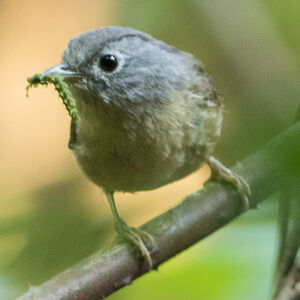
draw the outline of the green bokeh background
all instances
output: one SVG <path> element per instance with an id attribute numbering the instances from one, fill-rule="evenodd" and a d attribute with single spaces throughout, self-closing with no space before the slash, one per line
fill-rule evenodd
<path id="1" fill-rule="evenodd" d="M 300 4 L 299 0 L 279 1 L 256 0 L 196 1 L 154 0 L 150 1 L 124 0 L 115 1 L 116 8 L 113 12 L 114 25 L 129 26 L 146 32 L 157 38 L 193 54 L 203 62 L 215 81 L 226 102 L 225 122 L 222 137 L 215 153 L 226 165 L 230 165 L 255 151 L 269 139 L 291 124 L 300 99 L 299 71 L 300 51 Z M 197 299 L 206 300 L 265 300 L 270 296 L 276 252 L 276 200 L 274 196 L 269 198 L 256 210 L 249 212 L 201 242 L 162 265 L 159 269 L 136 280 L 134 284 L 115 293 L 108 298 L 112 300 L 158 299 L 171 300 Z M 92 253 L 110 240 L 113 232 L 108 219 L 110 215 L 92 218 L 84 200 L 86 191 L 79 177 L 50 184 L 20 196 L 24 202 L 34 203 L 35 209 L 24 217 L 0 219 L 0 299 L 12 299 L 26 291 L 29 285 L 38 285 Z M 24 244 L 18 254 L 14 252 L 17 244 Z M 83 10 L 88 8 L 90 1 L 82 1 Z M 21 240 L 25 235 L 26 243 Z M 134 210 L 129 213 L 135 215 Z"/>

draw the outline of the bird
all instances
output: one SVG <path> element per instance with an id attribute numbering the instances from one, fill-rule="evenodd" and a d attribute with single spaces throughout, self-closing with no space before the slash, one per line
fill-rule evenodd
<path id="1" fill-rule="evenodd" d="M 153 267 L 151 254 L 155 246 L 155 241 L 151 234 L 138 228 L 129 226 L 119 215 L 114 198 L 115 191 L 131 193 L 150 190 L 169 184 L 190 174 L 206 163 L 211 167 L 212 177 L 232 182 L 241 196 L 244 209 L 247 210 L 249 206 L 250 187 L 244 179 L 227 168 L 211 154 L 221 134 L 224 108 L 223 98 L 218 95 L 214 81 L 206 71 L 202 63 L 192 55 L 154 38 L 150 35 L 134 29 L 115 26 L 109 26 L 83 33 L 71 39 L 63 53 L 61 64 L 47 69 L 41 76 L 48 76 L 54 74 L 61 75 L 68 86 L 75 100 L 79 118 L 77 122 L 72 121 L 69 145 L 80 167 L 89 179 L 103 190 L 108 200 L 113 216 L 115 229 L 118 235 L 138 248 L 151 269 Z"/>

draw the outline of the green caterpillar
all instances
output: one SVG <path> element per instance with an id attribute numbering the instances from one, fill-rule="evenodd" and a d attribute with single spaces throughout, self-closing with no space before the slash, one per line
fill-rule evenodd
<path id="1" fill-rule="evenodd" d="M 28 98 L 28 94 L 29 90 L 33 85 L 33 87 L 37 87 L 40 85 L 48 85 L 48 83 L 52 83 L 59 94 L 59 96 L 62 100 L 69 114 L 74 122 L 78 121 L 79 117 L 78 112 L 76 108 L 75 101 L 73 98 L 71 93 L 67 85 L 63 80 L 63 77 L 59 75 L 48 75 L 41 77 L 43 76 L 39 73 L 35 73 L 32 77 L 27 78 L 27 82 L 29 83 L 26 88 L 26 95 Z"/>

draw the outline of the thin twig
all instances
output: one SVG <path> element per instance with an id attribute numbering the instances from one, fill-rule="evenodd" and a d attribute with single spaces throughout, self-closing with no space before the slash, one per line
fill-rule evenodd
<path id="1" fill-rule="evenodd" d="M 220 228 L 241 214 L 241 202 L 238 194 L 230 184 L 223 184 L 211 183 L 203 189 L 188 196 L 180 204 L 141 226 L 155 237 L 158 249 L 152 256 L 153 263 L 156 268 L 162 263 Z M 100 250 L 90 257 L 60 274 L 38 287 L 32 287 L 18 300 L 69 300 L 73 299 L 82 300 L 96 300 L 103 298 L 124 286 L 131 284 L 133 280 L 147 272 L 147 266 L 130 245 L 120 242 L 116 242 L 106 249 Z M 235 166 L 233 170 L 245 178 L 250 185 L 252 192 L 250 203 L 254 207 L 277 189 L 281 183 L 287 180 L 293 172 L 299 172 L 300 148 L 300 123 L 297 123 L 268 143 L 263 149 Z"/>

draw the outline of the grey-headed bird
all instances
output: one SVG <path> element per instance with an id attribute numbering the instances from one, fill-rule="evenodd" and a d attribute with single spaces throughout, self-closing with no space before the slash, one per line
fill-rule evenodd
<path id="1" fill-rule="evenodd" d="M 155 247 L 155 241 L 150 234 L 137 228 L 129 227 L 119 216 L 114 199 L 114 191 L 133 192 L 155 189 L 184 177 L 197 169 L 205 162 L 209 164 L 214 174 L 234 184 L 242 197 L 246 210 L 248 206 L 249 186 L 242 178 L 225 167 L 211 155 L 221 132 L 223 113 L 223 100 L 218 95 L 212 79 L 206 72 L 202 64 L 190 54 L 179 50 L 144 33 L 129 28 L 117 27 L 107 27 L 82 34 L 72 39 L 67 46 L 62 57 L 62 64 L 49 69 L 41 75 L 60 74 L 68 85 L 76 102 L 80 121 L 71 124 L 71 135 L 69 145 L 83 171 L 91 181 L 103 189 L 109 202 L 114 218 L 115 228 L 118 234 L 138 247 L 152 269 L 152 263 L 150 250 Z"/>

